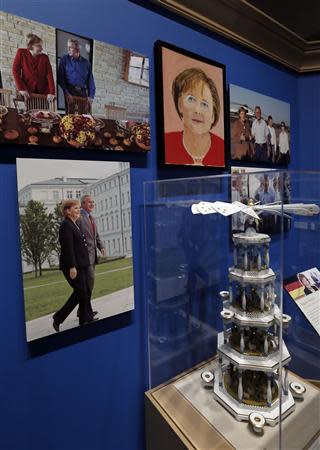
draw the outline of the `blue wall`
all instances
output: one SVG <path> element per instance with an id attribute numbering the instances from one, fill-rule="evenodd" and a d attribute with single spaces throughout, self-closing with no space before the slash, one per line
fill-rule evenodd
<path id="1" fill-rule="evenodd" d="M 298 127 L 298 142 L 299 154 L 297 157 L 298 167 L 302 169 L 320 170 L 320 135 L 319 131 L 320 117 L 320 73 L 301 76 L 298 81 L 298 105 L 297 114 L 299 118 Z"/>
<path id="2" fill-rule="evenodd" d="M 155 139 L 156 133 L 154 112 L 155 96 L 153 72 L 151 70 L 152 152 L 148 155 L 130 155 L 129 159 L 134 167 L 132 171 L 133 229 L 136 310 L 124 319 L 115 319 L 110 326 L 101 325 L 101 335 L 33 358 L 25 342 L 24 318 L 19 250 L 16 175 L 12 149 L 0 149 L 10 163 L 0 165 L 0 199 L 4 217 L 0 239 L 3 258 L 0 274 L 1 295 L 0 308 L 0 426 L 0 450 L 144 450 L 143 393 L 147 386 L 147 365 L 145 329 L 143 246 L 143 181 L 161 177 L 176 177 L 182 174 L 176 170 L 157 172 Z M 153 60 L 153 44 L 158 38 L 227 64 L 227 81 L 291 103 L 292 113 L 292 140 L 295 144 L 292 149 L 292 168 L 308 167 L 318 163 L 319 136 L 313 141 L 314 133 L 318 133 L 319 115 L 319 91 L 317 101 L 314 91 L 319 82 L 319 77 L 313 76 L 301 78 L 236 47 L 219 38 L 214 38 L 125 0 L 29 0 L 1 0 L 2 10 L 146 54 Z M 50 152 L 56 157 L 74 157 L 74 152 Z M 214 173 L 209 170 L 203 172 L 192 171 L 192 175 Z M 314 124 L 310 135 L 310 115 Z M 26 149 L 30 156 L 41 156 Z M 102 156 L 95 153 L 91 156 L 97 160 Z M 299 149 L 303 148 L 303 155 L 297 155 Z M 79 152 L 79 159 L 87 156 Z M 304 112 L 300 114 L 300 106 Z"/>

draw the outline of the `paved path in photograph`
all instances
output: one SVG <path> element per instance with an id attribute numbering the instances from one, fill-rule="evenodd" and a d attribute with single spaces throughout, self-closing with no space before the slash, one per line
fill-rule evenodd
<path id="1" fill-rule="evenodd" d="M 118 291 L 92 300 L 92 309 L 98 311 L 98 317 L 101 319 L 134 309 L 134 301 L 133 286 Z M 26 322 L 27 337 L 27 341 L 30 341 L 56 333 L 52 326 L 52 313 L 45 316 Z M 76 307 L 60 327 L 60 331 L 62 331 L 76 327 L 79 325 L 79 320 L 76 315 L 77 309 Z"/>

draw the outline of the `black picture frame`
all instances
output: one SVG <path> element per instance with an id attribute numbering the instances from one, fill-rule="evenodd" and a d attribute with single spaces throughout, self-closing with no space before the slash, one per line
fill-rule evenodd
<path id="1" fill-rule="evenodd" d="M 226 78 L 226 66 L 219 62 L 166 42 L 159 40 L 154 43 L 155 71 L 156 101 L 156 117 L 157 139 L 157 148 L 158 166 L 162 168 L 180 168 L 205 169 L 212 169 L 216 172 L 223 172 L 229 168 L 229 120 L 228 113 L 229 111 Z M 220 103 L 223 107 L 223 112 L 222 116 L 223 122 L 224 145 L 223 154 L 223 165 L 219 166 L 212 165 L 208 165 L 169 163 L 166 161 L 165 148 L 165 130 L 164 121 L 165 113 L 164 109 L 163 76 L 163 48 L 168 49 L 192 59 L 212 66 L 221 69 L 222 73 L 222 98 L 219 97 Z"/>
<path id="2" fill-rule="evenodd" d="M 60 44 L 60 39 L 61 35 L 65 35 L 65 41 L 67 42 L 68 39 L 76 39 L 80 41 L 80 45 L 90 45 L 90 52 L 86 51 L 84 55 L 82 51 L 82 56 L 89 60 L 91 67 L 93 67 L 93 59 L 94 39 L 93 39 L 64 30 L 57 28 L 55 29 L 56 43 L 56 76 L 57 84 L 56 82 L 57 87 L 56 92 L 57 90 L 57 107 L 58 111 L 65 111 L 65 100 L 63 92 L 61 88 L 58 83 L 58 73 L 59 65 L 61 58 L 63 54 L 67 54 L 67 48 L 65 51 L 61 51 Z"/>

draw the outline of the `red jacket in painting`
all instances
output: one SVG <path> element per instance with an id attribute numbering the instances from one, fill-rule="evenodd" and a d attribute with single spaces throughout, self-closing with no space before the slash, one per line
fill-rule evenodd
<path id="1" fill-rule="evenodd" d="M 173 132 L 165 133 L 165 160 L 166 164 L 189 165 L 193 165 L 195 164 L 193 159 L 186 150 L 183 144 L 183 131 Z M 212 133 L 210 133 L 211 141 L 211 146 L 207 153 L 204 157 L 202 163 L 204 166 L 219 167 L 224 167 L 225 163 L 224 140 Z"/>
<path id="2" fill-rule="evenodd" d="M 45 95 L 50 94 L 55 95 L 55 88 L 51 65 L 47 55 L 43 54 L 33 57 L 28 49 L 18 49 L 13 64 L 13 74 L 18 91 L 28 91 L 29 94 L 36 93 Z"/>

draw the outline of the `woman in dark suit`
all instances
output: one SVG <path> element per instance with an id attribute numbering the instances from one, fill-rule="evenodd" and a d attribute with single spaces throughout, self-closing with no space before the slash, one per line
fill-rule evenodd
<path id="1" fill-rule="evenodd" d="M 65 201 L 62 205 L 62 211 L 64 218 L 59 230 L 59 240 L 61 247 L 60 264 L 60 268 L 69 284 L 73 288 L 73 292 L 67 301 L 60 310 L 55 313 L 53 317 L 53 327 L 58 333 L 60 324 L 65 320 L 75 307 L 79 304 L 79 326 L 93 321 L 98 319 L 93 318 L 92 311 L 90 307 L 90 290 L 88 282 L 90 278 L 89 270 L 90 262 L 86 239 L 76 222 L 80 216 L 80 205 L 79 201 L 70 199 Z"/>

